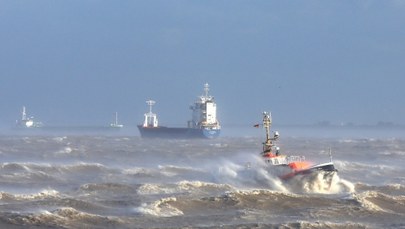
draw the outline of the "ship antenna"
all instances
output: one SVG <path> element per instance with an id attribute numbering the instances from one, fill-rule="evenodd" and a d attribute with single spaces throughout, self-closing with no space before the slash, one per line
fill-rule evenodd
<path id="1" fill-rule="evenodd" d="M 205 97 L 208 98 L 209 88 L 209 84 L 207 83 L 205 83 L 204 86 Z"/>
<path id="2" fill-rule="evenodd" d="M 145 102 L 149 105 L 149 113 L 152 113 L 152 107 L 156 102 L 152 100 L 149 100 Z"/>
<path id="3" fill-rule="evenodd" d="M 22 120 L 26 120 L 26 108 L 27 107 L 23 106 L 22 113 Z"/>

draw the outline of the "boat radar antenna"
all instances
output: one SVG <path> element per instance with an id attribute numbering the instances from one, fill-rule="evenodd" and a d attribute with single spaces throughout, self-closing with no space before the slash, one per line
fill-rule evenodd
<path id="1" fill-rule="evenodd" d="M 152 100 L 149 100 L 145 102 L 149 105 L 149 113 L 152 113 L 152 107 L 156 102 Z"/>

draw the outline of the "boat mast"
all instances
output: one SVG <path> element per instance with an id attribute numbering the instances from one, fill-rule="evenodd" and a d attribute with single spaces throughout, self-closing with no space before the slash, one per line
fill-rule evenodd
<path id="1" fill-rule="evenodd" d="M 263 154 L 272 153 L 272 147 L 274 146 L 273 141 L 277 140 L 279 135 L 277 131 L 275 132 L 273 137 L 270 137 L 270 130 L 272 122 L 272 120 L 271 113 L 265 112 L 263 112 L 263 127 L 265 128 L 266 134 L 266 139 L 264 143 L 263 144 Z"/>
<path id="2" fill-rule="evenodd" d="M 208 98 L 209 88 L 209 84 L 207 83 L 205 83 L 204 86 L 205 97 Z"/>
<path id="3" fill-rule="evenodd" d="M 266 134 L 266 138 L 264 143 L 263 144 L 263 153 L 270 152 L 271 152 L 272 145 L 273 145 L 271 140 L 270 137 L 270 130 L 272 121 L 271 118 L 271 113 L 265 112 L 263 112 L 263 127 L 265 128 Z"/>
<path id="4" fill-rule="evenodd" d="M 23 106 L 22 113 L 22 119 L 20 120 L 27 120 L 26 115 L 26 108 L 27 107 Z"/>
<path id="5" fill-rule="evenodd" d="M 149 114 L 153 114 L 152 111 L 152 107 L 156 102 L 152 100 L 149 100 L 145 102 L 149 105 Z"/>

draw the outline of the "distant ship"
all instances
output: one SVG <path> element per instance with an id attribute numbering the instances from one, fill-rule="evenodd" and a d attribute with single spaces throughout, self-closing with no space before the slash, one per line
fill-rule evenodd
<path id="1" fill-rule="evenodd" d="M 34 117 L 31 117 L 27 116 L 26 107 L 24 106 L 23 105 L 21 114 L 21 118 L 20 120 L 16 120 L 16 124 L 18 128 L 38 128 L 43 127 L 43 123 L 38 121 L 36 121 L 35 122 Z"/>
<path id="2" fill-rule="evenodd" d="M 81 125 L 77 126 L 73 125 L 45 125 L 41 122 L 34 120 L 34 117 L 29 117 L 27 114 L 26 108 L 27 107 L 23 106 L 21 114 L 21 120 L 16 120 L 16 124 L 17 130 L 29 129 L 34 130 L 35 128 L 35 133 L 95 133 L 114 130 L 119 130 L 123 128 L 123 125 L 118 123 L 118 114 L 119 113 L 115 112 L 115 118 L 114 122 L 113 122 L 108 125 Z"/>
<path id="3" fill-rule="evenodd" d="M 142 137 L 147 138 L 207 138 L 211 139 L 219 136 L 221 129 L 219 122 L 217 119 L 216 108 L 216 104 L 213 96 L 209 95 L 209 86 L 206 82 L 204 86 L 204 95 L 198 97 L 198 99 L 190 108 L 192 111 L 192 120 L 188 121 L 187 127 L 173 127 L 159 126 L 157 115 L 152 112 L 152 107 L 156 102 L 152 100 L 145 101 L 149 106 L 149 112 L 144 114 L 144 121 L 143 125 L 138 125 L 138 128 Z"/>
<path id="4" fill-rule="evenodd" d="M 115 118 L 114 122 L 110 124 L 110 127 L 113 128 L 119 128 L 117 129 L 123 128 L 123 124 L 119 124 L 118 121 L 118 112 L 115 112 Z"/>

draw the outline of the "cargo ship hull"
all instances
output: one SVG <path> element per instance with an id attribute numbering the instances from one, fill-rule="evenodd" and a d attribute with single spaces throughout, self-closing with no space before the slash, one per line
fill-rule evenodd
<path id="1" fill-rule="evenodd" d="M 142 138 L 175 138 L 179 139 L 198 138 L 206 138 L 210 139 L 218 137 L 220 133 L 220 130 L 206 129 L 183 128 L 181 127 L 167 127 L 163 126 L 155 127 L 143 127 L 142 125 L 138 125 L 138 128 Z"/>

